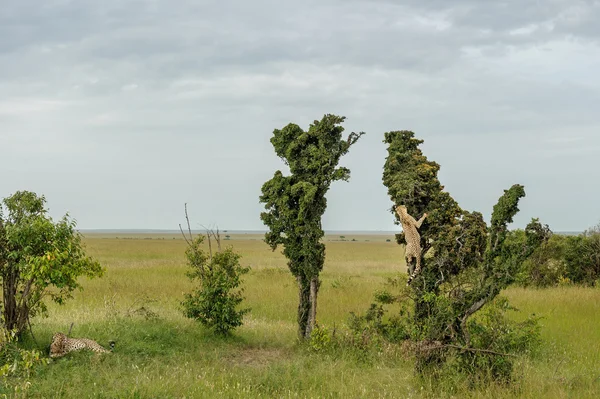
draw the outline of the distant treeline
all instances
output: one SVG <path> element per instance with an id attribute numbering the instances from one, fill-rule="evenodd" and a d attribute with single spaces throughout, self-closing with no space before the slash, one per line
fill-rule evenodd
<path id="1" fill-rule="evenodd" d="M 600 224 L 582 233 L 555 233 L 523 263 L 516 282 L 523 286 L 547 287 L 565 284 L 575 284 L 591 286 L 600 286 Z M 511 235 L 515 245 L 525 245 L 525 233 L 521 230 L 514 230 Z"/>

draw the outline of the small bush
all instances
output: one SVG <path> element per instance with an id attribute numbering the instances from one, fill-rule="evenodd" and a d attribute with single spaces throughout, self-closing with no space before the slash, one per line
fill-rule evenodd
<path id="1" fill-rule="evenodd" d="M 545 242 L 537 249 L 533 253 L 528 259 L 524 261 L 516 279 L 516 283 L 522 286 L 547 287 L 558 285 L 560 281 L 566 274 L 566 263 L 564 259 L 564 254 L 567 241 L 565 236 L 557 235 L 552 235 L 547 242 Z"/>
<path id="2" fill-rule="evenodd" d="M 241 275 L 248 273 L 249 268 L 240 266 L 239 261 L 241 256 L 229 248 L 208 256 L 200 247 L 204 240 L 202 235 L 192 240 L 186 252 L 188 263 L 192 270 L 187 274 L 190 279 L 199 281 L 200 285 L 199 289 L 192 293 L 187 295 L 182 303 L 185 316 L 197 320 L 205 326 L 213 330 L 220 335 L 227 335 L 232 330 L 241 325 L 243 317 L 250 309 L 237 310 L 238 305 L 243 301 L 242 290 L 237 288 L 242 284 Z"/>
<path id="3" fill-rule="evenodd" d="M 591 286 L 595 284 L 596 280 L 600 279 L 600 224 L 578 236 L 570 236 L 566 238 L 564 253 L 564 259 L 566 267 L 566 277 L 575 284 L 581 284 Z"/>
<path id="4" fill-rule="evenodd" d="M 522 264 L 516 279 L 516 283 L 523 286 L 531 286 L 540 287 L 559 286 L 573 284 L 594 286 L 600 278 L 600 225 L 576 236 L 552 235 L 548 241 L 544 243 Z M 524 245 L 525 236 L 519 231 L 512 233 L 510 239 L 515 247 Z"/>
<path id="5" fill-rule="evenodd" d="M 480 379 L 488 378 L 495 381 L 509 382 L 512 376 L 513 364 L 511 357 L 518 354 L 529 354 L 536 351 L 541 345 L 541 339 L 539 317 L 531 316 L 521 322 L 514 321 L 506 317 L 507 311 L 519 311 L 510 305 L 505 297 L 497 297 L 483 312 L 480 316 L 469 321 L 468 327 L 471 338 L 472 349 L 483 351 L 464 352 L 457 355 L 459 362 L 460 369 Z"/>
<path id="6" fill-rule="evenodd" d="M 332 345 L 332 335 L 326 327 L 321 326 L 317 324 L 311 332 L 309 343 L 309 347 L 311 351 L 317 352 L 321 352 L 330 349 Z"/>
<path id="7" fill-rule="evenodd" d="M 14 397 L 25 397 L 31 384 L 31 377 L 35 370 L 36 366 L 48 364 L 50 360 L 42 355 L 42 353 L 36 350 L 27 350 L 17 347 L 18 336 L 16 331 L 10 332 L 2 329 L 0 333 L 0 378 L 5 389 L 9 389 L 14 392 Z"/>
<path id="8" fill-rule="evenodd" d="M 539 318 L 532 316 L 521 322 L 514 321 L 507 317 L 507 312 L 519 310 L 510 306 L 506 298 L 498 297 L 487 305 L 482 312 L 467 322 L 469 342 L 449 344 L 432 339 L 410 324 L 414 317 L 410 310 L 410 300 L 403 278 L 388 280 L 386 290 L 375 292 L 374 301 L 364 315 L 358 315 L 351 313 L 349 325 L 354 337 L 358 338 L 348 343 L 365 351 L 368 347 L 381 346 L 385 343 L 396 345 L 401 344 L 404 351 L 416 355 L 423 372 L 427 369 L 430 376 L 459 377 L 473 382 L 509 382 L 512 375 L 514 355 L 533 353 L 541 344 Z M 447 310 L 428 315 L 428 324 L 433 326 L 444 325 L 448 322 Z M 424 299 L 436 302 L 436 309 L 446 309 L 449 304 L 447 297 L 432 294 Z"/>

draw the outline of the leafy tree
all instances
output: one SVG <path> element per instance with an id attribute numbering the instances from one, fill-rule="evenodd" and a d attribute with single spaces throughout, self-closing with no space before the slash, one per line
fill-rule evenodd
<path id="1" fill-rule="evenodd" d="M 577 236 L 566 236 L 563 251 L 563 257 L 566 269 L 565 273 L 567 278 L 575 284 L 592 285 L 596 284 L 600 278 L 600 224 L 585 231 L 584 233 Z"/>
<path id="2" fill-rule="evenodd" d="M 549 232 L 550 238 L 535 250 L 529 258 L 524 261 L 516 278 L 516 283 L 522 286 L 548 287 L 557 285 L 565 276 L 566 272 L 566 264 L 564 260 L 564 256 L 566 244 L 566 237 L 561 235 L 553 234 Z M 525 245 L 526 241 L 526 235 L 524 230 L 519 229 L 512 232 L 508 240 L 514 245 Z"/>
<path id="3" fill-rule="evenodd" d="M 86 255 L 81 240 L 81 235 L 74 230 L 75 222 L 66 215 L 58 222 L 54 222 L 47 213 L 45 197 L 26 191 L 20 191 L 3 200 L 6 217 L 0 206 L 0 277 L 3 290 L 2 303 L 2 320 L 4 328 L 9 331 L 24 332 L 31 317 L 46 313 L 46 305 L 43 299 L 47 297 L 60 304 L 72 296 L 74 290 L 81 287 L 77 279 L 84 275 L 91 278 L 103 275 L 103 270 L 99 263 Z"/>
<path id="4" fill-rule="evenodd" d="M 518 210 L 518 202 L 525 194 L 524 187 L 517 184 L 506 190 L 494 207 L 490 226 L 486 225 L 481 213 L 464 211 L 444 189 L 437 177 L 440 166 L 436 163 L 428 160 L 419 148 L 423 141 L 414 137 L 414 133 L 409 131 L 394 131 L 386 133 L 384 142 L 388 145 L 388 155 L 384 166 L 383 181 L 394 204 L 406 206 L 411 215 L 421 215 L 427 211 L 428 216 L 420 229 L 423 252 L 422 271 L 415 279 L 409 289 L 414 303 L 410 333 L 412 339 L 436 344 L 420 354 L 417 365 L 419 369 L 443 361 L 445 354 L 451 349 L 462 348 L 458 355 L 463 357 L 478 353 L 489 355 L 490 348 L 477 347 L 483 340 L 472 339 L 475 330 L 482 331 L 480 326 L 476 329 L 471 317 L 496 298 L 501 291 L 514 281 L 520 266 L 527 257 L 548 238 L 548 232 L 537 220 L 533 220 L 525 229 L 523 245 L 511 246 L 507 239 L 509 235 L 508 227 Z M 403 233 L 397 236 L 398 243 L 404 243 Z"/>
<path id="5" fill-rule="evenodd" d="M 265 204 L 266 211 L 261 214 L 261 219 L 269 228 L 264 240 L 275 250 L 280 245 L 284 245 L 283 254 L 288 258 L 288 267 L 297 280 L 299 292 L 298 322 L 300 339 L 309 338 L 316 321 L 317 297 L 319 286 L 319 274 L 323 267 L 325 256 L 325 247 L 321 240 L 324 234 L 321 225 L 321 219 L 326 209 L 327 203 L 325 196 L 332 182 L 340 180 L 347 181 L 351 175 L 349 169 L 337 166 L 340 160 L 364 133 L 351 133 L 346 139 L 341 138 L 344 128 L 340 125 L 346 117 L 327 114 L 319 121 L 315 120 L 306 132 L 296 124 L 291 123 L 280 130 L 275 128 L 271 141 L 276 153 L 290 169 L 291 174 L 285 177 L 281 171 L 276 172 L 273 178 L 263 185 L 260 201 Z"/>
<path id="6" fill-rule="evenodd" d="M 249 272 L 250 268 L 241 266 L 239 261 L 241 256 L 233 251 L 232 246 L 221 251 L 220 238 L 218 232 L 208 231 L 206 236 L 209 246 L 209 253 L 205 252 L 202 248 L 205 237 L 201 235 L 193 238 L 188 220 L 189 239 L 184 235 L 188 246 L 186 253 L 190 270 L 186 275 L 193 281 L 198 281 L 200 286 L 196 291 L 185 295 L 185 299 L 182 303 L 184 316 L 196 320 L 219 335 L 227 335 L 234 329 L 242 325 L 243 317 L 250 309 L 237 309 L 243 300 L 242 290 L 237 290 L 242 283 L 241 276 Z M 211 234 L 215 238 L 218 249 L 214 254 L 212 248 Z"/>
<path id="7" fill-rule="evenodd" d="M 518 276 L 517 283 L 524 286 L 532 285 L 542 287 L 557 285 L 563 281 L 590 286 L 597 285 L 600 278 L 600 226 L 596 226 L 579 235 L 569 236 L 554 234 L 538 248 L 532 254 L 522 265 Z M 514 245 L 524 245 L 526 238 L 524 231 L 518 230 L 512 232 L 509 241 Z"/>

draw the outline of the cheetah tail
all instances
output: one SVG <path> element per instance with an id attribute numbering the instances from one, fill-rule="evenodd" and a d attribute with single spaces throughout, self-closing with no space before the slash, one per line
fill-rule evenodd
<path id="1" fill-rule="evenodd" d="M 416 269 L 409 277 L 407 281 L 407 286 L 409 286 L 414 279 L 419 273 L 418 269 L 417 271 Z"/>
<path id="2" fill-rule="evenodd" d="M 109 346 L 111 353 L 114 349 L 115 345 L 115 341 L 111 341 L 113 340 L 109 341 Z"/>

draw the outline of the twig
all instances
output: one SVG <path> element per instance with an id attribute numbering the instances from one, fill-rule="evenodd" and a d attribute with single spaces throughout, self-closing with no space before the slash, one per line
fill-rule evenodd
<path id="1" fill-rule="evenodd" d="M 180 225 L 179 223 L 179 227 L 182 234 L 187 244 L 191 246 L 191 244 L 185 235 L 182 229 L 181 223 Z"/>
<path id="2" fill-rule="evenodd" d="M 221 243 L 219 229 L 217 225 L 216 235 L 214 231 L 213 230 L 213 235 L 214 235 L 217 242 L 219 252 L 221 252 Z"/>
<path id="3" fill-rule="evenodd" d="M 182 228 L 181 224 L 179 224 L 179 227 L 183 237 L 188 245 L 191 246 L 191 241 L 193 241 L 193 238 L 190 225 L 187 209 L 187 203 L 185 203 L 184 206 L 186 219 L 189 233 L 190 239 L 187 238 Z"/>
<path id="4" fill-rule="evenodd" d="M 185 203 L 184 206 L 186 219 L 189 233 L 190 237 L 190 241 L 191 239 L 193 242 L 193 237 L 192 233 L 189 219 L 187 209 L 187 203 Z"/>
<path id="5" fill-rule="evenodd" d="M 74 324 L 74 322 L 72 322 L 69 329 L 67 336 L 70 336 L 71 334 L 72 329 Z"/>
<path id="6" fill-rule="evenodd" d="M 212 260 L 212 244 L 211 235 L 213 239 L 214 238 L 217 244 L 218 251 L 221 252 L 221 243 L 220 232 L 218 227 L 217 225 L 216 232 L 213 228 L 209 228 L 203 225 L 201 225 L 205 230 L 206 231 L 206 235 L 209 241 L 209 250 L 211 258 Z"/>
<path id="7" fill-rule="evenodd" d="M 209 251 L 211 262 L 213 257 L 212 248 L 212 241 L 210 236 L 211 235 L 207 233 L 209 247 Z"/>
<path id="8" fill-rule="evenodd" d="M 210 229 L 203 225 L 200 225 L 205 229 L 206 233 L 206 237 L 208 238 L 209 252 L 211 262 L 213 257 L 212 250 L 212 244 L 210 232 Z"/>
<path id="9" fill-rule="evenodd" d="M 33 333 L 33 332 L 29 316 L 27 318 L 28 326 L 29 324 L 30 333 L 36 345 L 39 345 Z"/>
<path id="10" fill-rule="evenodd" d="M 553 374 L 553 378 L 555 378 L 559 368 L 561 365 L 565 360 L 564 358 L 560 360 L 556 366 L 555 370 Z"/>

